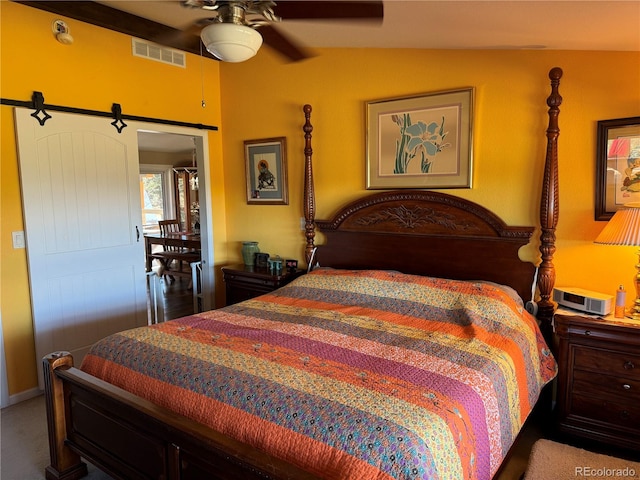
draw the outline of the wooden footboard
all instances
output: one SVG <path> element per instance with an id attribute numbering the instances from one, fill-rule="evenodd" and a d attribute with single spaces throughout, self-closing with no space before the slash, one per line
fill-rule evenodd
<path id="1" fill-rule="evenodd" d="M 317 477 L 183 417 L 74 368 L 72 356 L 67 352 L 57 352 L 44 357 L 44 369 L 51 463 L 46 469 L 46 479 L 72 480 L 86 476 L 87 467 L 81 460 L 80 455 L 113 477 L 129 480 L 142 479 L 204 479 L 236 480 L 255 479 L 316 479 Z"/>

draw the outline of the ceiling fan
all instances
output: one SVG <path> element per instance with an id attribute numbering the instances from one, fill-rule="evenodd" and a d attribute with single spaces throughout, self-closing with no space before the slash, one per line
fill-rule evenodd
<path id="1" fill-rule="evenodd" d="M 304 49 L 285 36 L 273 24 L 283 20 L 337 20 L 341 19 L 356 20 L 374 20 L 381 21 L 383 17 L 383 1 L 373 1 L 359 0 L 353 1 L 339 0 L 335 1 L 289 0 L 276 2 L 268 0 L 182 0 L 182 6 L 202 9 L 216 13 L 212 18 L 197 21 L 193 26 L 194 30 L 201 28 L 200 37 L 207 50 L 218 59 L 227 62 L 242 62 L 254 56 L 261 46 L 263 42 L 292 61 L 298 61 L 309 57 Z"/>

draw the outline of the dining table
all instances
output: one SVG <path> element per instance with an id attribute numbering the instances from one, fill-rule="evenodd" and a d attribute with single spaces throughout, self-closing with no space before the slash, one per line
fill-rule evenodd
<path id="1" fill-rule="evenodd" d="M 155 233 L 144 234 L 146 255 L 146 271 L 148 272 L 152 270 L 153 253 L 153 245 L 159 245 L 165 247 L 180 247 L 190 251 L 195 251 L 199 252 L 201 249 L 201 240 L 200 233 L 186 232 L 173 232 L 165 234 Z"/>

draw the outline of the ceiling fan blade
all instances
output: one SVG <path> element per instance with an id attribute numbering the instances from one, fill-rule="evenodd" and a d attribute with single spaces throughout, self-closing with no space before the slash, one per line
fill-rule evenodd
<path id="1" fill-rule="evenodd" d="M 382 21 L 384 10 L 382 1 L 368 1 L 312 0 L 304 0 L 300 1 L 290 0 L 277 2 L 275 9 L 276 14 L 285 20 L 296 19 L 349 19 L 354 20 L 361 19 L 378 20 Z"/>
<path id="2" fill-rule="evenodd" d="M 271 24 L 267 24 L 259 27 L 258 30 L 263 38 L 263 42 L 286 57 L 291 61 L 298 61 L 303 60 L 312 56 L 311 54 L 301 47 L 297 45 L 291 40 L 285 36 Z"/>

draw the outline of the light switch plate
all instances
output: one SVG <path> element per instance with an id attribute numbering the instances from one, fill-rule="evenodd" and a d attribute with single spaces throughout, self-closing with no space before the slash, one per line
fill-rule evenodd
<path id="1" fill-rule="evenodd" d="M 14 231 L 13 233 L 12 231 L 13 248 L 16 249 L 21 249 L 25 248 L 25 240 L 24 231 Z"/>

